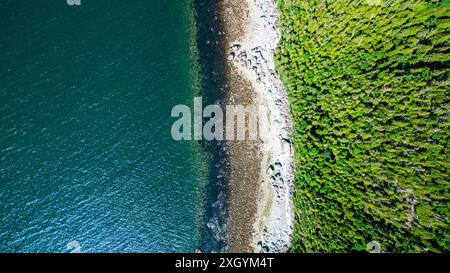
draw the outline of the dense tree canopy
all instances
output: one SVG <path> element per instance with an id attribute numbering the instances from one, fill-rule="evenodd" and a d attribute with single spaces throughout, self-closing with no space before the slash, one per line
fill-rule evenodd
<path id="1" fill-rule="evenodd" d="M 282 17 L 278 20 L 283 35 L 276 55 L 278 72 L 287 89 L 293 113 L 296 173 L 295 178 L 295 229 L 293 251 L 364 251 L 369 242 L 377 241 L 385 252 L 450 251 L 449 216 L 449 140 L 450 0 L 420 0 L 276 0 Z"/>

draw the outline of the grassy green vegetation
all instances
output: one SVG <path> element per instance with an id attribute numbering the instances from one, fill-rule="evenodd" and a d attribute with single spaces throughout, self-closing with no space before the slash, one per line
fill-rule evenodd
<path id="1" fill-rule="evenodd" d="M 368 242 L 377 241 L 383 252 L 450 251 L 449 218 L 449 139 L 450 1 L 398 0 L 328 0 L 277 0 L 281 16 L 279 23 L 283 36 L 276 54 L 278 72 L 287 89 L 293 113 L 296 170 L 295 179 L 295 231 L 292 251 L 320 252 L 365 251 Z"/>

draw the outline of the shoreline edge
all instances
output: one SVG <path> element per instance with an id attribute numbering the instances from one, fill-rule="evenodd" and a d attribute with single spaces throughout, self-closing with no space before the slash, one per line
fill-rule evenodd
<path id="1" fill-rule="evenodd" d="M 257 211 L 253 221 L 253 235 L 250 239 L 250 250 L 258 252 L 286 252 L 290 249 L 293 230 L 293 175 L 294 171 L 293 150 L 290 136 L 292 129 L 288 99 L 284 87 L 275 70 L 274 55 L 280 36 L 276 23 L 279 17 L 276 4 L 273 0 L 245 0 L 240 2 L 241 7 L 245 5 L 247 17 L 244 24 L 245 28 L 242 33 L 233 39 L 225 40 L 228 51 L 226 53 L 227 59 L 243 78 L 250 82 L 256 104 L 263 105 L 268 109 L 269 123 L 264 127 L 269 129 L 265 138 L 267 141 L 261 142 L 259 146 L 260 154 L 260 183 L 256 199 Z M 224 21 L 229 20 L 225 15 Z"/>

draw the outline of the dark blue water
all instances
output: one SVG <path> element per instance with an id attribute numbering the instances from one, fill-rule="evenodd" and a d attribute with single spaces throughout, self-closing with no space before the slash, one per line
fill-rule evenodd
<path id="1" fill-rule="evenodd" d="M 190 0 L 109 0 L 83 1 L 80 7 L 69 7 L 64 0 L 45 0 L 35 1 L 1 0 L 0 6 L 0 252 L 67 252 L 66 245 L 73 240 L 79 242 L 82 252 L 190 252 L 202 244 L 203 208 L 204 188 L 208 178 L 209 155 L 195 142 L 176 142 L 171 138 L 170 130 L 173 120 L 169 113 L 175 104 L 190 104 L 197 93 L 198 67 L 195 51 L 195 25 L 194 14 Z"/>

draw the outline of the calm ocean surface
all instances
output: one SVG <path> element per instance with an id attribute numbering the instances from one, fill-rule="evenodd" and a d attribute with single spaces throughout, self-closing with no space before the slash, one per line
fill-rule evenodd
<path id="1" fill-rule="evenodd" d="M 65 0 L 1 0 L 0 6 L 0 252 L 68 252 L 66 245 L 73 241 L 79 242 L 82 252 L 191 252 L 202 245 L 204 187 L 208 180 L 210 156 L 195 142 L 174 142 L 169 131 L 174 120 L 170 115 L 171 108 L 177 104 L 192 104 L 193 97 L 199 92 L 193 89 L 197 79 L 197 64 L 193 52 L 195 37 L 195 22 L 190 0 L 82 0 L 79 7 L 68 6 Z"/>

